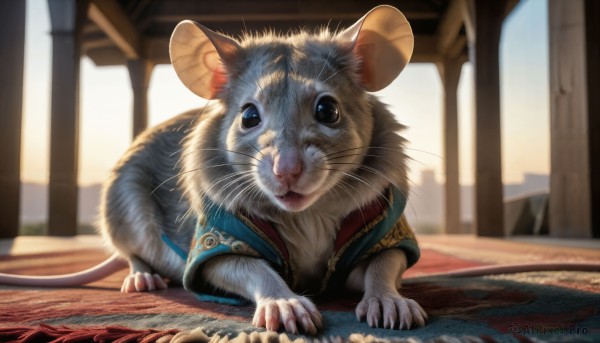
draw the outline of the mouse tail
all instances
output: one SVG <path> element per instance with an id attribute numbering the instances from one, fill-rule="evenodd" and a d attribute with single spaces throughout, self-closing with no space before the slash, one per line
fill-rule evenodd
<path id="1" fill-rule="evenodd" d="M 558 271 L 575 271 L 600 272 L 600 263 L 584 262 L 541 262 L 539 263 L 507 264 L 501 265 L 492 265 L 476 267 L 472 267 L 423 276 L 416 276 L 407 278 L 403 280 L 415 280 L 438 276 L 451 277 L 473 277 L 506 274 L 529 272 Z"/>
<path id="2" fill-rule="evenodd" d="M 88 269 L 79 272 L 67 274 L 42 276 L 17 275 L 0 273 L 0 285 L 24 286 L 35 287 L 69 287 L 85 285 L 102 279 L 117 272 L 127 267 L 127 263 L 121 258 L 119 254 L 115 253 L 101 263 Z"/>

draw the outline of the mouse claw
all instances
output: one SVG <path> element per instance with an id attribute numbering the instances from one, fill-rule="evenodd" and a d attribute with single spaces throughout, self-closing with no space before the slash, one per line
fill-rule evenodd
<path id="1" fill-rule="evenodd" d="M 323 321 L 321 315 L 313 304 L 306 298 L 298 296 L 293 296 L 282 298 L 264 298 L 257 301 L 257 306 L 252 323 L 254 326 L 263 327 L 270 331 L 277 331 L 282 325 L 287 333 L 294 334 L 298 334 L 300 330 L 311 335 L 315 335 L 322 326 Z"/>
<path id="2" fill-rule="evenodd" d="M 123 284 L 121 288 L 121 292 L 125 293 L 142 292 L 146 292 L 158 290 L 163 290 L 168 288 L 167 284 L 161 276 L 157 274 L 152 274 L 145 272 L 139 272 L 139 271 L 134 274 L 130 274 L 124 279 Z"/>
<path id="3" fill-rule="evenodd" d="M 157 274 L 152 274 L 153 278 L 157 290 L 164 290 L 168 288 L 168 286 L 167 284 L 161 276 Z"/>
<path id="4" fill-rule="evenodd" d="M 356 315 L 359 322 L 366 318 L 367 324 L 371 327 L 381 327 L 389 329 L 409 330 L 417 326 L 420 327 L 424 326 L 427 320 L 427 315 L 420 305 L 415 301 L 409 298 L 405 298 L 398 294 L 387 294 L 379 296 L 365 296 L 356 309 Z"/>

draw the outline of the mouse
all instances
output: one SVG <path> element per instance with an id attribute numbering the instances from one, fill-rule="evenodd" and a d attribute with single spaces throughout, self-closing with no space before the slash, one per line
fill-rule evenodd
<path id="1" fill-rule="evenodd" d="M 326 324 L 314 301 L 315 296 L 347 290 L 362 293 L 355 310 L 356 318 L 370 326 L 401 330 L 424 326 L 428 319 L 426 311 L 415 301 L 400 294 L 403 272 L 419 260 L 419 247 L 404 213 L 409 192 L 403 125 L 374 94 L 396 79 L 410 60 L 414 43 L 412 29 L 402 12 L 386 4 L 373 8 L 353 25 L 343 30 L 299 31 L 284 36 L 270 31 L 233 38 L 189 20 L 179 23 L 172 34 L 169 48 L 172 65 L 181 82 L 194 94 L 209 101 L 206 106 L 179 115 L 141 133 L 114 168 L 104 186 L 101 197 L 99 231 L 113 254 L 104 264 L 74 275 L 35 278 L 0 275 L 0 283 L 39 286 L 70 286 L 94 281 L 128 265 L 130 270 L 121 287 L 122 292 L 153 292 L 180 284 L 202 300 L 231 304 L 254 303 L 253 325 L 272 331 L 317 334 Z M 539 264 L 524 267 L 484 268 L 455 272 L 449 276 L 469 276 L 540 269 Z"/>
<path id="2" fill-rule="evenodd" d="M 268 330 L 315 334 L 324 325 L 322 316 L 308 296 L 343 288 L 364 293 L 355 315 L 375 328 L 406 329 L 425 325 L 428 316 L 417 302 L 402 296 L 398 291 L 402 273 L 418 259 L 418 245 L 403 214 L 408 192 L 405 140 L 400 133 L 404 128 L 372 93 L 389 85 L 409 62 L 413 48 L 413 35 L 406 17 L 395 7 L 379 5 L 346 29 L 335 32 L 325 29 L 315 33 L 301 32 L 285 36 L 274 33 L 247 34 L 238 41 L 192 21 L 183 21 L 176 26 L 170 41 L 171 63 L 181 81 L 191 92 L 211 102 L 200 110 L 185 113 L 141 135 L 114 170 L 103 191 L 100 228 L 105 239 L 130 263 L 131 275 L 123 282 L 123 292 L 150 291 L 167 287 L 163 279 L 182 284 L 202 298 L 229 303 L 249 299 L 257 307 L 251 324 Z"/>
<path id="3" fill-rule="evenodd" d="M 237 40 L 189 20 L 179 23 L 171 36 L 170 49 L 171 63 L 182 83 L 197 96 L 210 100 L 208 106 L 178 116 L 140 135 L 116 167 L 102 192 L 101 232 L 111 246 L 129 262 L 131 273 L 123 282 L 122 292 L 150 291 L 167 288 L 166 280 L 185 287 L 202 299 L 227 303 L 252 302 L 257 307 L 251 324 L 268 330 L 315 334 L 324 326 L 323 318 L 310 296 L 347 289 L 364 293 L 356 309 L 356 316 L 373 327 L 407 329 L 425 325 L 428 316 L 417 302 L 399 294 L 402 273 L 420 257 L 416 239 L 403 213 L 408 193 L 404 127 L 372 93 L 386 87 L 399 75 L 412 56 L 413 36 L 409 23 L 397 8 L 379 5 L 347 29 L 335 32 L 325 29 L 315 33 L 301 32 L 283 36 L 272 32 L 248 34 Z"/>

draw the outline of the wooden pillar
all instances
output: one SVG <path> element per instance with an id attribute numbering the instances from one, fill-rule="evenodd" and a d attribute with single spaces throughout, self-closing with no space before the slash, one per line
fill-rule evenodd
<path id="1" fill-rule="evenodd" d="M 549 32 L 551 112 L 551 188 L 549 204 L 549 223 L 551 235 L 563 237 L 600 237 L 600 96 L 600 70 L 598 64 L 600 57 L 600 5 L 597 1 L 575 0 L 571 1 L 549 0 Z"/>
<path id="2" fill-rule="evenodd" d="M 0 74 L 3 78 L 0 82 L 0 154 L 1 158 L 0 167 L 0 238 L 12 238 L 18 235 L 19 228 L 20 186 L 21 140 L 23 87 L 24 53 L 26 10 L 26 2 L 22 0 L 6 0 L 0 2 L 0 55 L 2 59 L 0 66 Z"/>
<path id="3" fill-rule="evenodd" d="M 588 96 L 587 100 L 588 112 L 588 140 L 590 167 L 590 192 L 591 190 L 590 204 L 592 237 L 596 238 L 600 238 L 600 96 L 600 67 L 597 62 L 600 61 L 600 46 L 598 42 L 600 41 L 600 5 L 599 1 L 585 0 L 585 7 L 586 33 L 587 82 Z"/>
<path id="4" fill-rule="evenodd" d="M 132 60 L 128 60 L 127 65 L 129 72 L 133 93 L 133 139 L 141 132 L 147 128 L 148 124 L 148 97 L 147 95 L 150 78 L 154 65 L 154 64 L 145 59 L 136 59 Z"/>
<path id="5" fill-rule="evenodd" d="M 461 233 L 460 206 L 459 158 L 458 106 L 457 97 L 457 90 L 464 58 L 461 56 L 452 58 L 446 57 L 443 62 L 438 65 L 438 69 L 443 83 L 444 91 L 444 122 L 443 131 L 445 180 L 445 233 L 450 234 Z"/>
<path id="6" fill-rule="evenodd" d="M 474 229 L 478 236 L 504 236 L 503 213 L 503 192 L 501 158 L 500 94 L 499 69 L 499 46 L 502 23 L 507 6 L 506 0 L 487 1 L 483 0 L 469 1 L 472 7 L 474 44 L 471 53 L 474 65 L 475 89 L 475 137 L 474 141 L 475 151 L 475 168 Z"/>
<path id="7" fill-rule="evenodd" d="M 77 231 L 78 169 L 79 117 L 79 84 L 80 64 L 81 28 L 86 15 L 88 2 L 79 0 L 48 0 L 51 23 L 52 46 L 52 73 L 50 145 L 49 219 L 48 226 L 48 234 L 62 236 L 75 235 Z"/>

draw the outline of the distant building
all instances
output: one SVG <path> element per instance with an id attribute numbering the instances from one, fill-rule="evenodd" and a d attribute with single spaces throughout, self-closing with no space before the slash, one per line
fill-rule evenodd
<path id="1" fill-rule="evenodd" d="M 406 214 L 411 224 L 417 232 L 426 233 L 439 233 L 443 232 L 444 200 L 444 193 L 443 184 L 439 183 L 435 178 L 435 174 L 433 170 L 424 170 L 421 175 L 421 182 L 412 186 L 407 209 Z M 543 174 L 525 173 L 523 182 L 518 184 L 504 184 L 504 200 L 529 194 L 549 192 L 549 176 Z M 472 185 L 461 185 L 461 221 L 463 224 L 463 232 L 469 232 L 473 218 L 473 203 L 474 191 Z"/>

